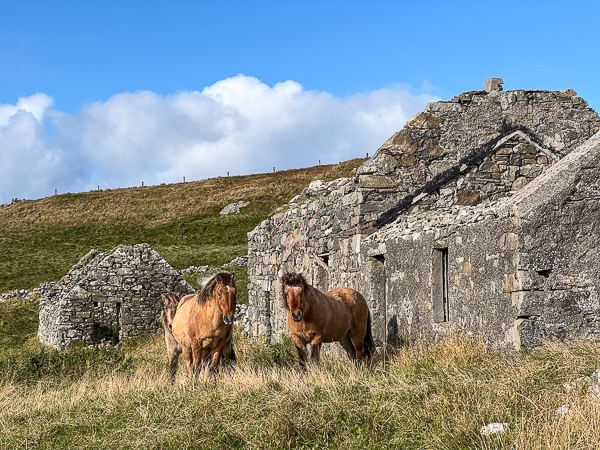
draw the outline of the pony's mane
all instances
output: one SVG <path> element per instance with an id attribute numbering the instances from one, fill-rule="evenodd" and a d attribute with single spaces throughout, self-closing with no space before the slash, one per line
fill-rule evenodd
<path id="1" fill-rule="evenodd" d="M 305 279 L 302 274 L 297 273 L 293 272 L 288 272 L 283 274 L 281 278 L 282 284 L 281 288 L 282 290 L 281 294 L 281 298 L 282 306 L 286 309 L 290 309 L 284 294 L 285 292 L 285 286 L 300 286 L 306 289 L 309 285 Z"/>
<path id="2" fill-rule="evenodd" d="M 170 309 L 177 309 L 180 299 L 179 293 L 175 292 L 168 292 L 170 293 L 162 294 L 162 296 L 165 310 Z"/>
<path id="3" fill-rule="evenodd" d="M 198 303 L 203 304 L 207 302 L 210 298 L 213 290 L 217 283 L 220 283 L 224 285 L 229 286 L 235 287 L 236 275 L 226 272 L 221 272 L 208 279 L 203 281 L 200 286 L 200 290 L 198 294 Z"/>

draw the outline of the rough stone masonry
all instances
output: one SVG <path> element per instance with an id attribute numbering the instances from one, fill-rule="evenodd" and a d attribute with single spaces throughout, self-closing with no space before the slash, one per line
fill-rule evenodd
<path id="1" fill-rule="evenodd" d="M 116 343 L 131 337 L 161 332 L 160 314 L 162 303 L 160 294 L 171 291 L 193 293 L 194 289 L 155 251 L 147 244 L 121 245 L 108 254 L 93 250 L 85 256 L 57 283 L 40 299 L 40 307 L 38 336 L 41 342 L 59 349 L 69 346 L 72 342 L 81 341 L 87 344 L 96 344 L 106 340 Z"/>
<path id="2" fill-rule="evenodd" d="M 371 307 L 376 340 L 389 343 L 409 339 L 434 339 L 454 328 L 485 337 L 489 341 L 517 347 L 538 345 L 543 339 L 597 336 L 599 327 L 597 238 L 597 186 L 596 140 L 591 138 L 600 130 L 600 118 L 575 91 L 502 90 L 502 79 L 488 79 L 484 90 L 465 92 L 449 100 L 431 103 L 382 145 L 375 154 L 358 169 L 354 177 L 319 184 L 319 190 L 308 189 L 249 233 L 249 316 L 253 335 L 273 337 L 285 330 L 285 312 L 279 308 L 279 277 L 284 270 L 300 271 L 314 285 L 323 291 L 347 285 L 362 292 Z M 511 201 L 523 192 L 519 205 L 528 204 L 529 217 Z M 572 152 L 574 157 L 561 163 Z M 571 184 L 557 181 L 562 177 Z"/>

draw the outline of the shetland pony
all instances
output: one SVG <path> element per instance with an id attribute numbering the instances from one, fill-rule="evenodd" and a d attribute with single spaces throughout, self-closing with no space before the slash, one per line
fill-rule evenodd
<path id="1" fill-rule="evenodd" d="M 370 312 L 364 297 L 358 292 L 349 288 L 333 289 L 325 294 L 308 284 L 301 274 L 293 273 L 285 273 L 282 278 L 282 294 L 283 306 L 288 309 L 287 321 L 292 341 L 297 349 L 301 368 L 305 368 L 307 360 L 306 345 L 311 343 L 311 359 L 316 362 L 319 358 L 321 345 L 330 342 L 339 341 L 351 360 L 369 358 L 374 350 L 371 328 L 371 321 Z"/>
<path id="2" fill-rule="evenodd" d="M 235 355 L 232 342 L 232 334 L 236 301 L 235 274 L 223 272 L 214 276 L 204 283 L 199 293 L 185 296 L 181 300 L 171 323 L 171 328 L 173 336 L 180 347 L 187 366 L 188 372 L 198 375 L 204 366 L 208 366 L 212 373 L 217 372 L 221 357 L 230 364 L 235 364 Z"/>
<path id="3" fill-rule="evenodd" d="M 171 329 L 173 320 L 175 316 L 180 300 L 179 294 L 175 292 L 171 292 L 166 294 L 161 294 L 163 302 L 163 311 L 161 312 L 161 316 L 163 327 L 169 365 L 170 379 L 172 385 L 174 382 L 179 356 L 183 350 L 174 337 Z"/>

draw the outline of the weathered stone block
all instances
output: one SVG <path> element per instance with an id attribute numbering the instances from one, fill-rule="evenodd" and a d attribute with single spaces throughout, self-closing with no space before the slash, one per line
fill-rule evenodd
<path id="1" fill-rule="evenodd" d="M 489 92 L 496 91 L 501 91 L 504 89 L 502 88 L 503 80 L 500 78 L 488 78 L 485 83 L 484 90 L 489 93 Z"/>
<path id="2" fill-rule="evenodd" d="M 519 243 L 519 239 L 518 234 L 510 232 L 508 233 L 504 233 L 501 237 L 499 244 L 500 248 L 504 250 L 517 250 Z"/>
<path id="3" fill-rule="evenodd" d="M 512 184 L 511 188 L 514 192 L 515 191 L 519 190 L 525 186 L 528 182 L 527 178 L 523 177 L 518 177 Z"/>
<path id="4" fill-rule="evenodd" d="M 517 322 L 517 326 L 520 344 L 521 347 L 528 348 L 532 348 L 536 347 L 540 345 L 542 341 L 542 336 L 540 332 L 539 328 L 535 319 L 518 319 Z"/>
<path id="5" fill-rule="evenodd" d="M 499 169 L 498 165 L 494 162 L 492 161 L 488 161 L 490 162 L 484 162 L 479 166 L 478 170 L 481 172 L 485 171 L 486 172 L 499 173 Z"/>
<path id="6" fill-rule="evenodd" d="M 516 154 L 533 155 L 537 154 L 538 150 L 537 149 L 534 145 L 527 142 L 525 143 L 520 143 L 516 146 L 514 147 L 513 152 Z"/>
<path id="7" fill-rule="evenodd" d="M 414 155 L 410 154 L 402 154 L 399 162 L 401 166 L 406 167 L 414 166 L 416 163 L 416 158 Z"/>
<path id="8" fill-rule="evenodd" d="M 437 129 L 443 121 L 443 119 L 432 114 L 429 114 L 424 112 L 420 112 L 414 116 L 408 121 L 406 125 L 410 127 L 417 128 Z"/>
<path id="9" fill-rule="evenodd" d="M 374 188 L 386 188 L 394 186 L 394 181 L 389 177 L 385 176 L 367 175 L 359 175 L 359 183 L 361 187 Z"/>

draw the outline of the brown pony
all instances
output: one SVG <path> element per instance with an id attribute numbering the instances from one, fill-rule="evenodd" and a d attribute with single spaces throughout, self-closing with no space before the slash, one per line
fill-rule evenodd
<path id="1" fill-rule="evenodd" d="M 232 334 L 236 301 L 235 274 L 223 272 L 216 275 L 204 283 L 199 293 L 182 297 L 172 322 L 171 330 L 176 341 L 181 347 L 181 351 L 186 362 L 188 372 L 198 374 L 206 364 L 214 374 L 218 369 L 221 357 L 231 364 L 235 364 L 235 356 L 232 343 Z"/>
<path id="2" fill-rule="evenodd" d="M 171 292 L 166 294 L 161 294 L 164 305 L 161 313 L 161 317 L 163 325 L 168 358 L 171 384 L 173 384 L 177 368 L 178 358 L 182 351 L 181 347 L 173 335 L 172 330 L 172 325 L 180 300 L 179 294 L 175 292 Z"/>
<path id="3" fill-rule="evenodd" d="M 323 343 L 338 341 L 346 351 L 350 359 L 362 359 L 370 357 L 374 349 L 371 331 L 371 321 L 370 312 L 364 297 L 358 292 L 349 288 L 334 289 L 324 294 L 307 283 L 302 274 L 292 273 L 287 273 L 282 276 L 283 306 L 289 310 L 287 319 L 292 341 L 297 348 L 300 365 L 303 369 L 306 365 L 306 345 L 311 343 L 311 358 L 314 362 L 319 360 L 320 348 Z"/>

